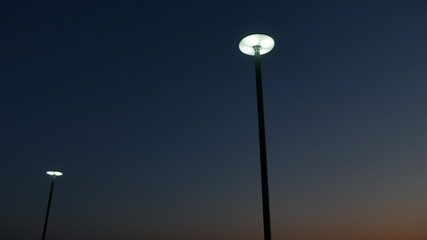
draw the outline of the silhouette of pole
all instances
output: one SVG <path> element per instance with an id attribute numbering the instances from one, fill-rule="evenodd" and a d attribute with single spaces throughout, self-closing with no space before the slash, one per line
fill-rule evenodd
<path id="1" fill-rule="evenodd" d="M 268 176 L 267 161 L 266 140 L 265 131 L 264 110 L 263 101 L 262 78 L 261 70 L 260 51 L 260 46 L 254 46 L 255 54 L 255 62 L 256 80 L 257 96 L 258 118 L 259 137 L 260 157 L 261 180 L 262 188 L 262 196 L 263 214 L 264 236 L 264 240 L 271 240 L 271 235 L 270 212 L 269 199 Z"/>
<path id="2" fill-rule="evenodd" d="M 45 240 L 47 228 L 50 209 L 53 193 L 56 176 L 60 176 L 64 175 L 60 172 L 56 171 L 48 171 L 47 174 L 52 176 L 51 187 L 50 185 L 50 190 L 47 207 L 46 214 L 45 218 L 43 231 L 42 240 Z"/>
<path id="3" fill-rule="evenodd" d="M 46 214 L 45 219 L 44 225 L 43 232 L 42 240 L 45 240 L 46 232 L 48 221 L 50 209 L 51 203 L 53 192 L 55 180 L 55 176 L 52 177 L 52 178 L 50 190 L 48 202 Z"/>
<path id="4" fill-rule="evenodd" d="M 261 171 L 262 199 L 263 215 L 264 240 L 271 240 L 271 231 L 270 214 L 269 197 L 268 180 L 267 157 L 265 129 L 264 110 L 263 98 L 262 79 L 261 64 L 260 55 L 265 54 L 272 50 L 274 46 L 274 40 L 270 36 L 263 34 L 254 34 L 244 37 L 239 44 L 239 47 L 242 52 L 248 55 L 254 56 L 255 60 L 256 89 L 257 93 L 258 126 L 259 134 L 260 169 Z"/>

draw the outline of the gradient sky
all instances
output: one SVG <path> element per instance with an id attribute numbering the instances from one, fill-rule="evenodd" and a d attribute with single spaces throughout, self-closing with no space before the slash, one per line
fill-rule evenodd
<path id="1" fill-rule="evenodd" d="M 0 149 L 0 240 L 32 240 L 41 238 L 50 180 L 44 171 L 58 168 L 66 174 L 57 180 L 46 239 L 76 240 L 218 240 L 262 240 L 262 216 L 254 67 L 253 59 L 239 52 L 238 43 L 247 34 L 261 32 L 270 34 L 277 42 L 273 51 L 262 57 L 270 189 L 272 232 L 273 240 L 426 240 L 427 233 L 427 2 L 422 0 L 308 1 L 79 1 L 3 1 L 0 5 L 0 32 Z"/>

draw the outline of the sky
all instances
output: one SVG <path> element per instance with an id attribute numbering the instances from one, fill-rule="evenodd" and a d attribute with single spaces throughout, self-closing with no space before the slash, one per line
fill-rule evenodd
<path id="1" fill-rule="evenodd" d="M 62 170 L 65 175 L 56 179 L 46 239 L 119 240 L 147 239 L 152 240 L 254 240 L 263 238 L 254 59 L 239 52 L 238 43 L 245 35 L 264 32 L 275 38 L 275 48 L 262 58 L 272 234 L 273 240 L 423 240 L 427 239 L 427 47 L 427 2 L 422 0 L 322 1 L 309 0 L 263 1 L 3 1 L 0 5 L 0 134 L 0 240 L 31 240 L 41 238 L 51 179 L 45 172 L 50 169 Z"/>

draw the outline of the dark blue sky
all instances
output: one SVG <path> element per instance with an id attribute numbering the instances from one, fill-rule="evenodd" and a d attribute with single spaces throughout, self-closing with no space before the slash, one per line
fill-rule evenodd
<path id="1" fill-rule="evenodd" d="M 401 1 L 169 1 L 158 2 L 106 1 L 74 1 L 65 2 L 9 1 L 0 4 L 0 111 L 0 156 L 1 162 L 0 239 L 37 239 L 41 236 L 50 180 L 44 172 L 51 168 L 63 170 L 65 175 L 57 180 L 47 239 L 125 239 L 189 240 L 240 239 L 262 239 L 262 222 L 254 66 L 253 59 L 239 52 L 238 43 L 247 34 L 261 32 L 271 35 L 277 41 L 273 51 L 262 57 L 273 239 L 306 240 L 422 240 L 427 238 L 427 149 L 425 145 L 427 141 L 427 3 L 421 0 Z"/>

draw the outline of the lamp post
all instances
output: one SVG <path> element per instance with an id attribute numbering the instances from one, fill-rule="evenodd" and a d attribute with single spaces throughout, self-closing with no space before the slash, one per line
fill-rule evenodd
<path id="1" fill-rule="evenodd" d="M 63 174 L 62 172 L 58 171 L 50 170 L 45 173 L 53 177 L 52 178 L 50 190 L 48 201 L 47 209 L 45 219 L 43 231 L 42 240 L 45 240 L 47 227 L 49 215 L 51 202 L 53 193 L 55 178 L 58 176 L 62 176 Z"/>
<path id="2" fill-rule="evenodd" d="M 262 194 L 263 215 L 264 235 L 264 240 L 271 240 L 271 235 L 270 212 L 269 201 L 268 178 L 267 163 L 266 142 L 265 131 L 264 110 L 263 101 L 262 80 L 260 56 L 269 52 L 274 48 L 274 40 L 270 36 L 263 34 L 253 34 L 243 38 L 239 44 L 239 49 L 245 54 L 252 56 L 254 56 L 255 60 L 256 86 L 257 92 L 258 123 L 259 135 L 260 159 Z"/>

